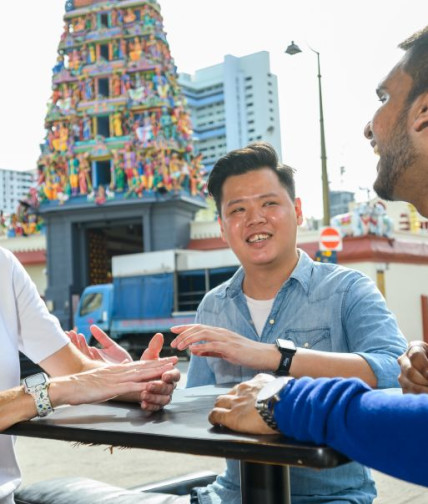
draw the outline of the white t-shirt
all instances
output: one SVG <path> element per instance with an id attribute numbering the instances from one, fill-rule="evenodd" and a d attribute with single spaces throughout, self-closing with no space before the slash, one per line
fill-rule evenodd
<path id="1" fill-rule="evenodd" d="M 260 338 L 262 333 L 262 332 L 267 319 L 271 311 L 275 298 L 267 300 L 258 300 L 245 296 L 252 320 L 254 324 L 257 333 Z"/>
<path id="2" fill-rule="evenodd" d="M 20 367 L 18 349 L 37 364 L 62 348 L 68 343 L 68 339 L 62 330 L 57 319 L 50 314 L 39 295 L 35 286 L 23 267 L 10 251 L 0 248 L 0 390 L 5 390 L 18 386 L 20 382 Z M 14 437 L 6 435 L 0 435 L 0 504 L 13 502 L 13 493 L 20 483 L 20 473 L 14 451 Z"/>

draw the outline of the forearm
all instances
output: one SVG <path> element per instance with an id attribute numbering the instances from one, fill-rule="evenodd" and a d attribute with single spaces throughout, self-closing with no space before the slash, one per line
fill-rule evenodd
<path id="1" fill-rule="evenodd" d="M 18 422 L 31 419 L 37 415 L 37 412 L 34 400 L 31 396 L 25 393 L 23 387 L 17 387 L 12 389 L 0 392 L 0 431 L 4 430 Z"/>
<path id="2" fill-rule="evenodd" d="M 310 441 L 319 444 L 328 444 L 354 460 L 397 477 L 428 486 L 428 474 L 425 461 L 428 444 L 425 434 L 428 415 L 428 396 L 410 396 L 392 395 L 379 391 L 373 391 L 359 380 L 353 379 L 348 380 L 336 379 L 332 380 L 303 378 L 290 383 L 281 395 L 281 401 L 275 406 L 275 418 L 282 432 L 301 441 Z M 416 441 L 409 443 L 409 431 Z"/>
<path id="3" fill-rule="evenodd" d="M 342 378 L 355 377 L 360 378 L 372 387 L 376 387 L 377 383 L 376 376 L 367 362 L 360 355 L 332 352 L 324 352 L 299 348 L 294 356 L 290 369 L 290 376 L 298 378 L 305 376 L 309 376 L 313 378 L 326 377 L 344 377 Z M 258 369 L 264 371 L 275 372 L 278 368 L 280 360 L 280 354 L 276 346 L 271 344 L 252 343 L 261 347 L 257 352 L 258 356 Z"/>
<path id="4" fill-rule="evenodd" d="M 373 388 L 377 386 L 377 378 L 370 366 L 363 357 L 350 353 L 324 352 L 300 348 L 299 347 L 291 363 L 290 375 L 297 378 L 305 376 L 309 376 L 313 378 L 326 377 L 340 377 L 347 378 L 354 377 L 359 378 Z"/>

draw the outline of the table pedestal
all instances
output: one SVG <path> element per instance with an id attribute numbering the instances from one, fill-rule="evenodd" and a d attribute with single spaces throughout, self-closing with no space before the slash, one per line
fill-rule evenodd
<path id="1" fill-rule="evenodd" d="M 241 461 L 240 466 L 242 504 L 291 504 L 289 466 L 271 465 Z"/>

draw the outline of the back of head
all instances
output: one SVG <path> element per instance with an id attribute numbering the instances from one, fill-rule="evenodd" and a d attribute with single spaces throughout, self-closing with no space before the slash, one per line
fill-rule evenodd
<path id="1" fill-rule="evenodd" d="M 399 46 L 400 48 L 406 51 L 406 52 L 403 62 L 403 70 L 410 75 L 413 81 L 412 89 L 410 91 L 407 99 L 407 103 L 410 104 L 420 95 L 428 91 L 428 26 L 427 26 L 404 41 Z"/>
<path id="2" fill-rule="evenodd" d="M 227 178 L 266 168 L 271 170 L 277 174 L 279 181 L 287 190 L 293 202 L 295 198 L 294 169 L 284 165 L 279 165 L 277 153 L 269 143 L 265 142 L 258 142 L 250 144 L 244 148 L 231 151 L 217 161 L 210 174 L 208 180 L 208 192 L 214 199 L 218 213 L 221 215 L 221 209 L 222 191 L 223 185 Z"/>

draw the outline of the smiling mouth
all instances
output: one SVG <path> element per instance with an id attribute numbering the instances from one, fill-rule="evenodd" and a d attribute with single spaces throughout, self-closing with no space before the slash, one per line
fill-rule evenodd
<path id="1" fill-rule="evenodd" d="M 249 243 L 259 243 L 268 240 L 272 235 L 264 233 L 260 233 L 250 236 L 246 241 Z"/>

